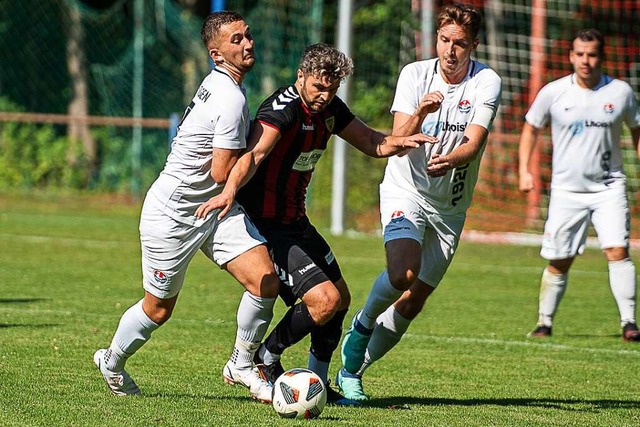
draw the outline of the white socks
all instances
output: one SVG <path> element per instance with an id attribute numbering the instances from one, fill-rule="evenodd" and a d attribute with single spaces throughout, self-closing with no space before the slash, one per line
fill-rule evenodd
<path id="1" fill-rule="evenodd" d="M 245 291 L 239 305 L 237 313 L 237 335 L 233 351 L 231 356 L 231 360 L 235 366 L 241 369 L 252 368 L 253 357 L 263 338 L 273 317 L 273 307 L 277 298 L 266 298 L 254 296 L 250 293 Z"/>
<path id="2" fill-rule="evenodd" d="M 636 323 L 636 271 L 633 263 L 629 258 L 619 261 L 608 262 L 610 287 L 618 308 L 620 315 L 621 327 L 628 323 Z M 540 290 L 539 311 L 538 325 L 551 326 L 553 318 L 559 303 L 566 289 L 567 283 L 567 274 L 559 275 L 552 274 L 545 268 L 542 277 Z"/>
<path id="3" fill-rule="evenodd" d="M 356 374 L 361 376 L 370 365 L 381 358 L 397 344 L 409 327 L 411 320 L 405 318 L 398 313 L 393 305 L 378 317 L 378 318 L 373 332 L 365 353 L 365 358 L 363 364 Z"/>
<path id="4" fill-rule="evenodd" d="M 618 308 L 620 314 L 621 326 L 623 326 L 627 323 L 635 323 L 636 305 L 636 271 L 633 262 L 628 258 L 623 260 L 608 262 L 610 287 Z"/>
<path id="5" fill-rule="evenodd" d="M 142 299 L 140 301 L 128 309 L 122 316 L 109 348 L 105 355 L 105 364 L 107 369 L 114 371 L 119 371 L 123 369 L 127 359 L 145 344 L 150 339 L 151 333 L 157 329 L 159 325 L 152 321 L 145 313 L 142 308 Z"/>
<path id="6" fill-rule="evenodd" d="M 373 329 L 376 324 L 376 320 L 380 314 L 388 308 L 402 295 L 403 291 L 396 289 L 391 284 L 387 270 L 384 270 L 375 280 L 364 307 L 358 317 L 358 321 L 367 329 Z"/>
<path id="7" fill-rule="evenodd" d="M 547 268 L 545 268 L 542 275 L 539 298 L 539 314 L 538 325 L 552 326 L 553 317 L 564 294 L 567 284 L 567 274 L 556 275 L 549 272 Z"/>

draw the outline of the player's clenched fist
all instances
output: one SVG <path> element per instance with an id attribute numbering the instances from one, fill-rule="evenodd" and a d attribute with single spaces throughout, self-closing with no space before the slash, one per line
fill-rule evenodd
<path id="1" fill-rule="evenodd" d="M 441 92 L 437 91 L 426 94 L 420 102 L 417 109 L 419 114 L 422 116 L 432 113 L 438 110 L 444 100 L 444 97 Z"/>
<path id="2" fill-rule="evenodd" d="M 534 189 L 534 182 L 532 174 L 528 172 L 521 172 L 519 180 L 519 188 L 522 192 L 526 193 Z"/>

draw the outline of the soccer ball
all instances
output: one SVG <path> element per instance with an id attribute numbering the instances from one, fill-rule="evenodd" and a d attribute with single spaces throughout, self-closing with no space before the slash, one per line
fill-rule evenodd
<path id="1" fill-rule="evenodd" d="M 321 413 L 326 403 L 327 393 L 324 383 L 317 374 L 310 370 L 301 368 L 295 368 L 287 371 L 280 376 L 276 381 L 273 387 L 272 405 L 277 413 L 284 418 L 309 419 L 318 417 Z"/>

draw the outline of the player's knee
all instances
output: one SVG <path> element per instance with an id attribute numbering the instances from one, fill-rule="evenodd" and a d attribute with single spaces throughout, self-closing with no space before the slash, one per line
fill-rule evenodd
<path id="1" fill-rule="evenodd" d="M 161 325 L 170 319 L 177 300 L 177 295 L 167 299 L 158 298 L 147 292 L 145 295 L 142 306 L 143 310 L 147 317 L 155 323 Z"/>
<path id="2" fill-rule="evenodd" d="M 243 284 L 246 290 L 253 295 L 257 297 L 268 298 L 274 298 L 278 296 L 280 281 L 278 277 L 274 271 L 270 271 L 245 281 Z"/>
<path id="3" fill-rule="evenodd" d="M 259 288 L 259 294 L 258 296 L 266 298 L 274 298 L 278 296 L 279 288 L 281 283 L 278 277 L 274 271 L 272 273 L 265 275 L 261 281 Z"/>
<path id="4" fill-rule="evenodd" d="M 303 300 L 307 307 L 315 323 L 319 325 L 322 325 L 328 322 L 338 310 L 341 304 L 341 297 L 340 293 L 331 282 L 326 282 L 315 287 L 305 294 Z"/>
<path id="5" fill-rule="evenodd" d="M 395 288 L 399 290 L 404 291 L 408 290 L 417 278 L 417 269 L 408 268 L 404 267 L 396 268 L 389 266 L 388 270 L 389 278 L 391 285 Z"/>
<path id="6" fill-rule="evenodd" d="M 621 261 L 629 258 L 629 253 L 627 249 L 623 247 L 615 247 L 611 248 L 607 248 L 603 249 L 604 254 L 609 262 Z"/>
<path id="7" fill-rule="evenodd" d="M 154 306 L 150 313 L 146 313 L 149 318 L 155 323 L 159 325 L 163 324 L 169 320 L 171 316 L 173 311 L 173 307 L 158 306 Z"/>

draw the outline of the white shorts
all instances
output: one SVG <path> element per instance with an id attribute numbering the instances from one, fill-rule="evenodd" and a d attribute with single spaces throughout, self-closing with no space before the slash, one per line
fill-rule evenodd
<path id="1" fill-rule="evenodd" d="M 380 185 L 380 199 L 381 219 L 385 246 L 388 241 L 404 238 L 413 239 L 419 243 L 422 249 L 421 258 L 421 266 L 418 278 L 432 287 L 437 287 L 444 276 L 454 256 L 466 218 L 466 213 L 446 216 L 427 211 L 417 200 L 417 196 L 397 188 L 388 188 Z"/>
<path id="2" fill-rule="evenodd" d="M 626 192 L 624 182 L 616 182 L 607 189 L 603 191 L 591 193 L 581 193 L 555 189 L 551 190 L 548 218 L 545 224 L 541 252 L 541 256 L 548 260 L 553 260 L 570 258 L 583 253 L 588 235 L 590 221 L 594 226 L 601 248 L 629 247 L 630 218 Z"/>
<path id="3" fill-rule="evenodd" d="M 147 196 L 143 205 L 140 223 L 140 234 L 142 253 L 143 286 L 146 291 L 161 299 L 171 298 L 180 292 L 188 265 L 197 251 L 201 250 L 208 258 L 221 267 L 238 256 L 252 248 L 265 243 L 264 239 L 237 202 L 222 220 L 218 221 L 215 214 L 210 214 L 205 222 L 199 226 L 187 225 L 172 218 L 162 212 L 162 204 L 152 196 Z"/>

